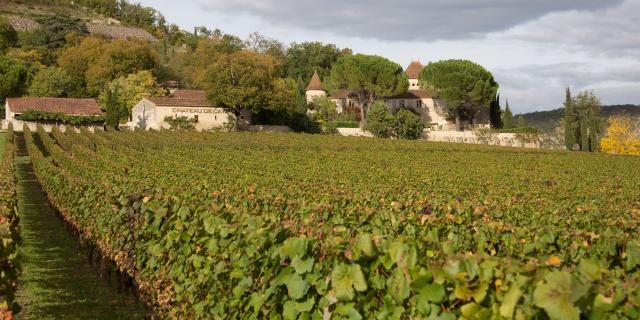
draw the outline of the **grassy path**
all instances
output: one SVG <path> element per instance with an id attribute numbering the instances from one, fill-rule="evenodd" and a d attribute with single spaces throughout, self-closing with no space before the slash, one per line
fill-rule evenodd
<path id="1" fill-rule="evenodd" d="M 32 165 L 28 157 L 24 156 L 24 150 L 20 150 L 22 141 L 18 141 L 18 156 L 16 160 L 17 189 L 21 222 L 23 273 L 21 277 L 17 299 L 23 310 L 18 314 L 17 319 L 144 319 L 144 308 L 130 295 L 120 294 L 97 274 L 97 270 L 89 265 L 87 257 L 80 251 L 77 239 L 65 228 L 64 224 L 49 205 L 44 192 L 34 174 Z"/>

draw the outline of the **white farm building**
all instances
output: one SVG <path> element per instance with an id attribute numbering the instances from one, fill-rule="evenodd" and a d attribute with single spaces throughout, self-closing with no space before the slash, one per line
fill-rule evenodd
<path id="1" fill-rule="evenodd" d="M 165 120 L 166 117 L 186 117 L 194 122 L 196 129 L 200 131 L 221 128 L 234 119 L 234 115 L 222 108 L 212 106 L 207 100 L 205 91 L 197 90 L 176 90 L 166 97 L 156 97 L 144 98 L 132 109 L 132 113 L 128 127 L 132 129 L 154 130 L 165 129 L 169 129 L 170 125 Z M 246 119 L 241 116 L 240 122 Z"/>
<path id="2" fill-rule="evenodd" d="M 455 130 L 455 123 L 449 118 L 449 111 L 444 101 L 432 97 L 428 92 L 421 88 L 419 81 L 419 76 L 424 67 L 418 60 L 413 60 L 405 71 L 410 84 L 405 93 L 395 96 L 382 98 L 393 113 L 400 109 L 408 109 L 420 116 L 424 124 L 432 129 L 439 130 Z M 327 91 L 324 86 L 320 77 L 315 71 L 306 89 L 306 97 L 307 103 L 311 104 L 316 97 L 327 97 L 334 102 L 338 113 L 354 112 L 359 114 L 361 109 L 355 94 L 347 90 L 341 90 Z M 470 128 L 490 128 L 490 119 L 488 109 L 480 112 L 475 116 L 475 124 L 468 121 L 462 124 Z"/>

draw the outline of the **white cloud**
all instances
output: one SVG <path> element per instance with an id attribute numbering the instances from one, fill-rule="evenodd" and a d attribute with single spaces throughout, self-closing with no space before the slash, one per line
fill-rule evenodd
<path id="1" fill-rule="evenodd" d="M 594 55 L 613 55 L 618 57 L 622 55 L 636 56 L 640 54 L 640 23 L 637 18 L 640 13 L 640 0 L 628 0 L 619 5 L 591 11 L 583 11 L 575 10 L 567 12 L 557 12 L 551 13 L 539 19 L 518 25 L 504 32 L 489 36 L 499 40 L 526 42 L 549 48 L 563 49 L 569 51 L 588 51 Z"/>
<path id="2" fill-rule="evenodd" d="M 635 15 L 640 11 L 640 0 L 611 1 L 567 0 L 462 0 L 408 1 L 383 3 L 358 0 L 343 3 L 335 0 L 320 2 L 285 0 L 281 1 L 269 0 L 262 1 L 184 0 L 179 3 L 160 0 L 141 0 L 144 5 L 151 5 L 188 30 L 197 25 L 203 25 L 241 36 L 257 30 L 269 37 L 286 42 L 319 41 L 352 48 L 355 52 L 382 55 L 405 66 L 415 57 L 425 62 L 454 58 L 474 60 L 493 72 L 501 87 L 502 96 L 508 98 L 515 112 L 546 110 L 559 107 L 564 99 L 564 87 L 571 86 L 574 90 L 593 89 L 600 95 L 604 104 L 640 104 L 640 25 Z"/>
<path id="3" fill-rule="evenodd" d="M 207 10 L 232 14 L 244 13 L 252 15 L 274 25 L 299 27 L 309 30 L 328 31 L 341 36 L 372 38 L 387 40 L 408 40 L 431 41 L 442 39 L 457 39 L 481 36 L 488 32 L 499 31 L 543 16 L 549 13 L 568 10 L 592 10 L 618 4 L 622 0 L 438 0 L 425 1 L 421 0 L 390 1 L 386 0 L 353 0 L 349 1 L 335 0 L 317 1 L 313 0 L 200 0 Z"/>

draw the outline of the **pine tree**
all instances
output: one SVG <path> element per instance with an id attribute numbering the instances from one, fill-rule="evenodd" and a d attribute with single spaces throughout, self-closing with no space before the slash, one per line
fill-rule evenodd
<path id="1" fill-rule="evenodd" d="M 491 127 L 495 129 L 500 129 L 503 127 L 502 118 L 502 112 L 500 104 L 500 96 L 498 93 L 495 100 L 491 103 L 490 108 L 490 115 Z"/>
<path id="2" fill-rule="evenodd" d="M 566 90 L 566 99 L 564 105 L 565 109 L 564 112 L 565 116 L 563 122 L 564 120 L 565 141 L 565 145 L 568 150 L 573 150 L 574 145 L 578 142 L 578 138 L 579 134 L 575 110 L 571 94 L 569 86 Z"/>
<path id="3" fill-rule="evenodd" d="M 513 115 L 509 107 L 509 104 L 507 100 L 506 105 L 506 106 L 503 117 L 503 128 L 506 129 L 512 129 L 514 125 L 514 122 Z"/>
<path id="4" fill-rule="evenodd" d="M 518 128 L 522 128 L 526 127 L 526 125 L 524 117 L 521 113 L 518 117 L 517 126 Z"/>

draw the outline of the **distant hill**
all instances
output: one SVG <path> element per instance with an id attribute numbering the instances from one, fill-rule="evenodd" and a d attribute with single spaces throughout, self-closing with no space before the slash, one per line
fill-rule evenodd
<path id="1" fill-rule="evenodd" d="M 23 4 L 18 2 L 10 1 L 5 2 L 0 0 L 0 16 L 6 17 L 15 30 L 21 32 L 25 32 L 36 31 L 41 25 L 36 21 L 39 17 L 57 15 L 65 15 L 80 19 L 85 23 L 90 34 L 102 36 L 114 39 L 120 38 L 125 39 L 139 39 L 154 42 L 159 40 L 144 29 L 124 25 L 118 20 L 95 13 L 85 8 L 51 4 Z"/>
<path id="2" fill-rule="evenodd" d="M 551 148 L 563 148 L 563 139 L 562 120 L 564 116 L 564 109 L 561 108 L 549 111 L 541 111 L 523 114 L 527 126 L 537 128 L 541 134 L 544 146 Z M 606 120 L 610 115 L 623 113 L 631 117 L 635 120 L 636 126 L 640 130 L 640 105 L 613 105 L 609 106 L 603 106 L 602 110 L 603 126 L 603 132 L 606 132 Z"/>
<path id="3" fill-rule="evenodd" d="M 529 126 L 537 128 L 542 132 L 549 132 L 556 128 L 561 122 L 564 115 L 564 109 L 561 108 L 549 111 L 541 111 L 523 114 L 526 124 Z M 634 118 L 640 118 L 640 105 L 612 105 L 610 106 L 603 106 L 602 113 L 603 118 L 608 118 L 611 114 L 624 113 Z"/>

